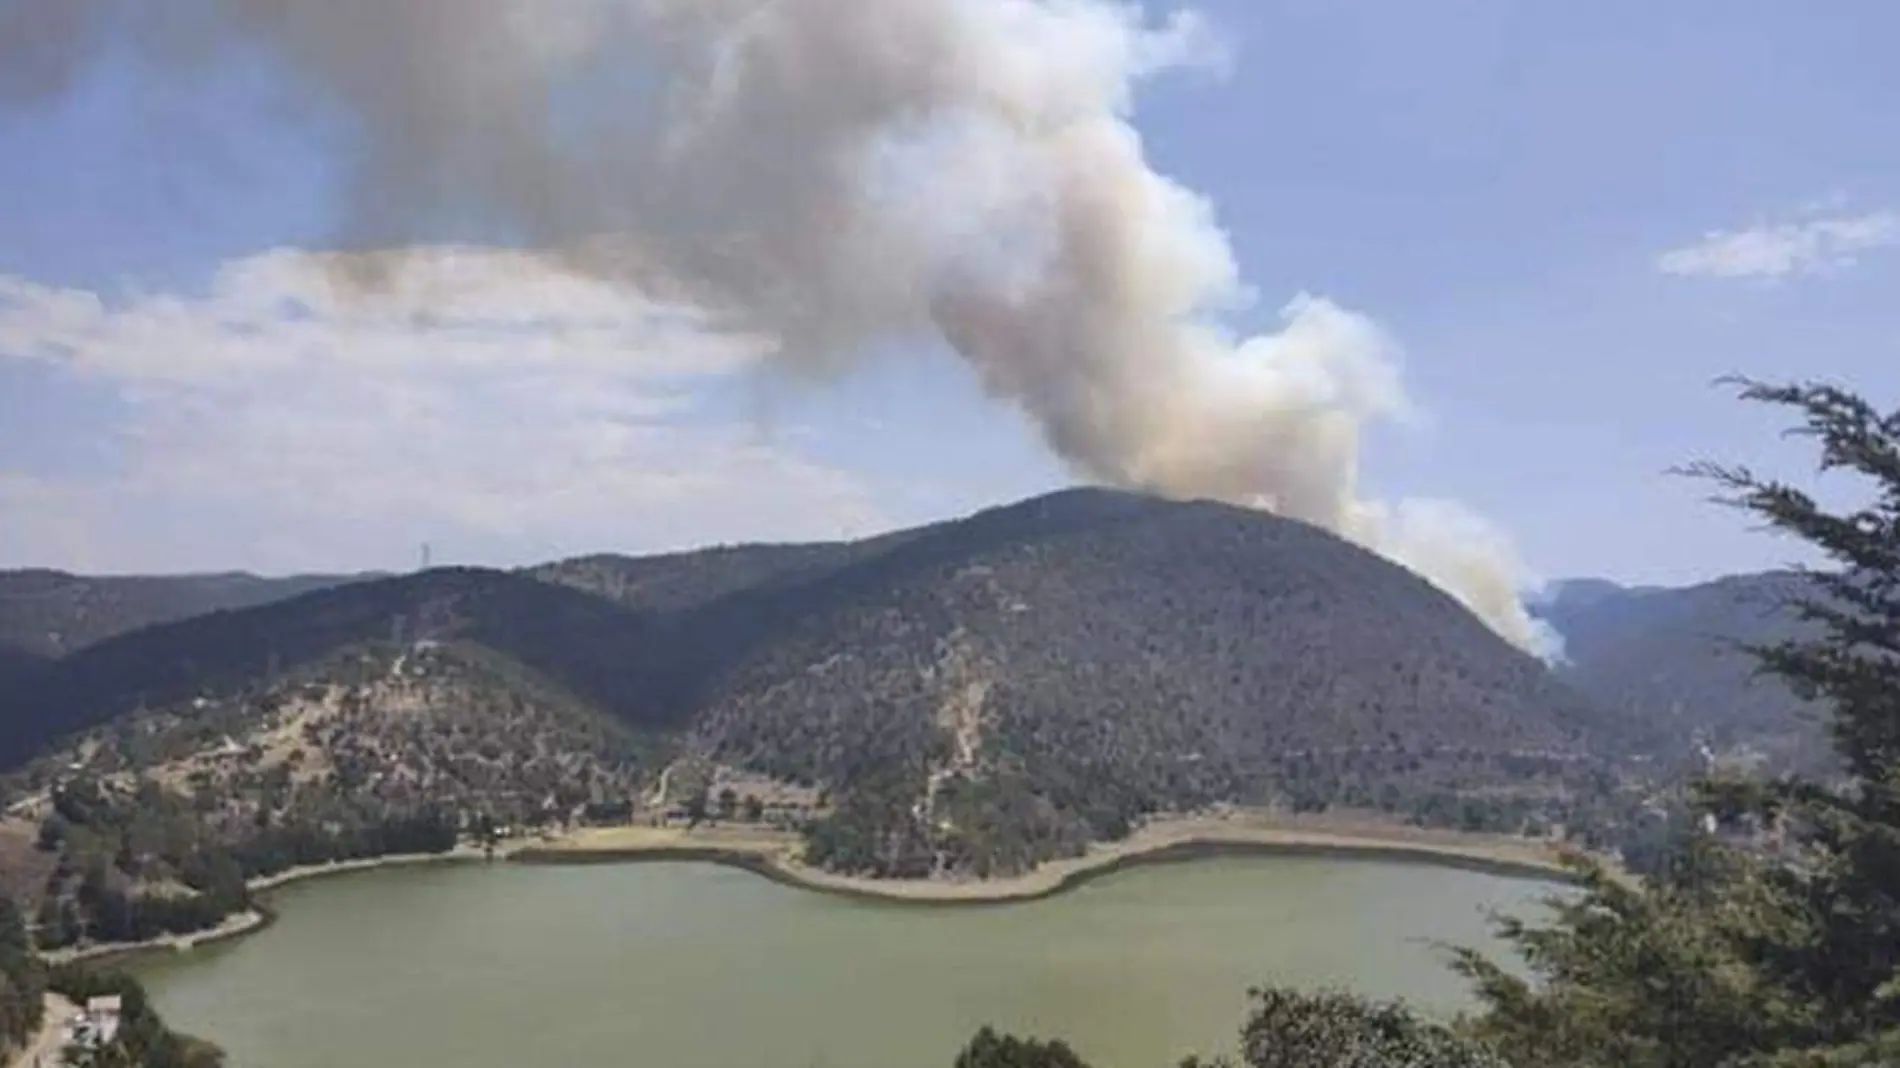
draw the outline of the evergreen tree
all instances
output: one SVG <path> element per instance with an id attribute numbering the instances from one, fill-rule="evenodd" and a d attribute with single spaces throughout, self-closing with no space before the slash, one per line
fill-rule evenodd
<path id="1" fill-rule="evenodd" d="M 1811 571 L 1812 591 L 1791 607 L 1812 626 L 1807 636 L 1753 650 L 1763 669 L 1827 706 L 1844 773 L 1840 781 L 1707 782 L 1701 787 L 1700 805 L 1733 828 L 1768 829 L 1785 837 L 1781 849 L 1742 848 L 1706 837 L 1687 842 L 1676 859 L 1638 887 L 1584 863 L 1582 897 L 1558 903 L 1555 921 L 1542 927 L 1506 922 L 1502 931 L 1525 955 L 1535 976 L 1527 981 L 1472 952 L 1462 953 L 1459 967 L 1476 981 L 1488 1011 L 1471 1025 L 1521 1068 L 1839 1068 L 1900 1063 L 1900 410 L 1884 414 L 1851 392 L 1825 385 L 1770 385 L 1741 380 L 1743 398 L 1792 409 L 1800 419 L 1794 433 L 1819 445 L 1821 471 L 1849 474 L 1868 492 L 1865 504 L 1847 511 L 1831 511 L 1807 492 L 1741 468 L 1701 463 L 1688 471 L 1719 486 L 1721 499 L 1802 540 L 1828 558 L 1831 568 Z"/>
<path id="2" fill-rule="evenodd" d="M 1047 1042 L 1019 1039 L 1013 1036 L 1000 1035 L 988 1026 L 982 1028 L 956 1059 L 954 1068 L 1089 1068 L 1065 1043 L 1059 1041 Z"/>
<path id="3" fill-rule="evenodd" d="M 0 894 L 0 1051 L 19 1047 L 38 1031 L 42 1021 L 45 980 L 44 969 L 32 950 L 24 917 L 15 901 L 7 895 Z"/>
<path id="4" fill-rule="evenodd" d="M 1423 1020 L 1402 1004 L 1373 1002 L 1341 991 L 1304 992 L 1286 987 L 1251 990 L 1252 1010 L 1240 1033 L 1240 1066 L 1247 1068 L 1509 1068 L 1486 1049 L 1440 1024 Z M 985 1026 L 956 1060 L 954 1068 L 1088 1068 L 1071 1049 L 1061 1042 L 1041 1042 L 1000 1035 Z M 1180 1062 L 1179 1068 L 1236 1068 L 1235 1061 L 1191 1056 Z"/>
<path id="5" fill-rule="evenodd" d="M 1251 992 L 1254 1008 L 1241 1033 L 1241 1059 L 1248 1068 L 1507 1068 L 1495 1055 L 1441 1025 L 1423 1020 L 1402 1004 L 1372 1002 L 1348 993 L 1325 991 L 1313 993 L 1283 988 L 1267 988 Z M 1182 1068 L 1226 1068 L 1221 1061 L 1209 1064 L 1189 1059 Z"/>

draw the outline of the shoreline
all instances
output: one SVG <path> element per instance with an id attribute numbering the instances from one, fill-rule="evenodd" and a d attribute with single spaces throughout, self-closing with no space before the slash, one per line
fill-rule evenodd
<path id="1" fill-rule="evenodd" d="M 255 907 L 206 930 L 134 943 L 101 944 L 42 954 L 51 964 L 119 962 L 164 952 L 181 953 L 257 933 L 277 921 L 277 912 L 265 898 L 286 887 L 323 878 L 394 867 L 502 862 L 550 866 L 647 863 L 705 863 L 744 871 L 790 888 L 868 903 L 918 907 L 995 907 L 1046 900 L 1107 876 L 1139 868 L 1229 856 L 1314 857 L 1434 866 L 1550 883 L 1575 881 L 1556 851 L 1520 841 L 1398 826 L 1336 828 L 1281 819 L 1198 817 L 1156 820 L 1121 841 L 1095 844 L 1083 855 L 1047 861 L 1026 874 L 988 879 L 946 880 L 895 880 L 836 874 L 801 863 L 802 839 L 791 833 L 724 828 L 693 831 L 639 827 L 589 828 L 557 838 L 498 848 L 491 859 L 478 847 L 461 846 L 442 854 L 397 854 L 298 867 L 248 881 Z"/>
<path id="2" fill-rule="evenodd" d="M 1120 842 L 1098 843 L 1082 856 L 1053 859 L 1022 875 L 980 880 L 889 880 L 837 874 L 808 866 L 797 860 L 798 842 L 794 836 L 719 835 L 640 828 L 613 828 L 584 831 L 543 846 L 528 846 L 509 853 L 508 860 L 524 864 L 566 865 L 656 862 L 704 862 L 740 869 L 790 887 L 867 902 L 930 906 L 990 906 L 1022 903 L 1049 898 L 1108 875 L 1136 868 L 1224 856 L 1305 856 L 1431 865 L 1546 882 L 1569 882 L 1575 878 L 1556 852 L 1520 843 L 1433 832 L 1405 833 L 1410 828 L 1393 828 L 1385 834 L 1296 827 L 1270 821 L 1187 819 L 1153 823 Z"/>
<path id="3" fill-rule="evenodd" d="M 277 912 L 263 897 L 290 885 L 335 876 L 389 867 L 468 863 L 485 859 L 481 849 L 459 847 L 444 854 L 395 854 L 296 867 L 246 881 L 248 890 L 259 897 L 250 910 L 232 914 L 213 927 L 183 934 L 166 935 L 140 942 L 104 943 L 40 953 L 43 960 L 52 965 L 118 962 L 165 952 L 181 953 L 236 939 L 264 930 L 277 920 Z"/>
<path id="4" fill-rule="evenodd" d="M 41 958 L 54 967 L 82 963 L 97 964 L 163 952 L 183 952 L 236 938 L 263 929 L 274 919 L 274 915 L 261 906 L 247 911 L 231 914 L 214 927 L 188 933 L 166 935 L 140 942 L 102 943 L 42 952 Z"/>

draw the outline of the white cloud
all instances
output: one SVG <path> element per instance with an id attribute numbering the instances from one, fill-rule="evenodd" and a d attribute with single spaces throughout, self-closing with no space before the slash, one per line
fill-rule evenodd
<path id="1" fill-rule="evenodd" d="M 398 565 L 426 538 L 441 547 L 437 558 L 524 559 L 563 552 L 678 547 L 723 540 L 824 537 L 883 524 L 863 485 L 782 445 L 760 445 L 751 425 L 709 418 L 703 403 L 707 390 L 749 367 L 765 349 L 760 341 L 719 332 L 692 311 L 644 300 L 514 252 L 440 247 L 366 262 L 280 250 L 227 264 L 202 295 L 146 294 L 122 300 L 0 276 L 0 359 L 36 361 L 110 394 L 124 413 L 114 430 L 114 469 L 57 477 L 0 462 L 0 565 L 34 561 L 93 569 L 261 568 L 270 570 Z M 354 288 L 347 270 L 387 271 L 374 290 Z"/>
<path id="2" fill-rule="evenodd" d="M 1859 253 L 1900 244 L 1900 212 L 1887 210 L 1854 215 L 1835 215 L 1779 224 L 1762 224 L 1743 230 L 1710 232 L 1695 244 L 1663 253 L 1656 262 L 1663 273 L 1686 276 L 1778 279 L 1821 272 L 1854 264 Z M 1826 201 L 1826 205 L 1838 207 L 1837 201 Z"/>

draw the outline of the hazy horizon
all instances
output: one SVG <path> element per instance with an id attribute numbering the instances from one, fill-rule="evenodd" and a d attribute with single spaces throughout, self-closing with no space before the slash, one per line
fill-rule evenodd
<path id="1" fill-rule="evenodd" d="M 982 510 L 1018 503 L 1031 497 L 979 506 L 974 510 L 925 519 L 918 523 L 853 533 L 837 539 L 763 539 L 703 542 L 698 544 L 642 550 L 608 547 L 582 548 L 552 556 L 515 559 L 462 559 L 435 543 L 428 543 L 429 569 L 458 568 L 514 570 L 567 560 L 601 556 L 638 558 L 688 554 L 707 550 L 821 544 L 830 542 L 867 540 L 894 532 L 962 518 Z M 364 576 L 394 577 L 421 572 L 422 545 L 411 546 L 408 564 L 275 570 L 239 567 L 146 571 L 83 571 L 57 565 L 0 561 L 0 574 L 40 571 L 64 573 L 87 579 L 137 578 L 185 578 L 246 577 L 268 580 L 331 576 L 345 577 Z M 1754 570 L 1725 572 L 1673 582 L 1633 581 L 1601 573 L 1551 576 L 1527 594 L 1530 602 L 1567 583 L 1607 581 L 1623 588 L 1688 588 L 1735 577 L 1777 570 L 1791 565 L 1776 564 Z"/>

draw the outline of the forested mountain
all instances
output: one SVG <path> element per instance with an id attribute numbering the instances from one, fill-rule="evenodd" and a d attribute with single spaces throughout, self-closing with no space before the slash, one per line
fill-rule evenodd
<path id="1" fill-rule="evenodd" d="M 13 784 L 30 797 L 78 777 L 108 781 L 90 808 L 124 880 L 179 879 L 195 849 L 251 849 L 246 830 L 310 824 L 375 831 L 376 819 L 483 810 L 513 819 L 564 818 L 581 805 L 623 810 L 660 771 L 653 754 L 679 752 L 820 790 L 829 800 L 810 834 L 814 862 L 884 875 L 1013 871 L 1125 830 L 1147 811 L 1227 800 L 1376 807 L 1429 822 L 1514 830 L 1613 783 L 1605 719 L 1445 595 L 1408 571 L 1310 526 L 1243 509 L 1079 489 L 867 541 L 835 545 L 738 547 L 642 559 L 594 557 L 518 572 L 455 568 L 360 582 L 124 634 L 39 666 L 0 695 L 0 757 L 15 765 L 64 737 L 72 741 Z M 217 841 L 129 848 L 130 813 L 195 809 Z M 404 675 L 433 663 L 427 686 Z M 94 879 L 96 898 L 118 884 Z"/>
<path id="2" fill-rule="evenodd" d="M 1565 636 L 1567 660 L 1559 674 L 1608 713 L 1651 726 L 1657 748 L 1707 745 L 1719 753 L 1752 750 L 1779 766 L 1811 769 L 1828 761 L 1828 739 L 1809 708 L 1779 679 L 1757 676 L 1754 660 L 1738 644 L 1774 642 L 1804 634 L 1786 602 L 1805 591 L 1806 579 L 1791 571 L 1731 577 L 1687 588 L 1626 588 L 1595 580 L 1562 584 L 1539 612 Z"/>
<path id="3" fill-rule="evenodd" d="M 148 626 L 176 621 L 214 611 L 250 607 L 355 580 L 358 576 L 305 576 L 266 578 L 240 573 L 174 576 L 79 576 L 52 570 L 0 571 L 0 651 L 16 650 L 44 657 L 61 656 L 108 638 Z"/>
<path id="4" fill-rule="evenodd" d="M 1585 762 L 1587 712 L 1534 660 L 1509 647 L 1453 601 L 1411 573 L 1307 525 L 1222 505 L 1169 503 L 1086 489 L 1053 495 L 938 527 L 808 585 L 743 593 L 690 614 L 683 624 L 730 636 L 703 646 L 725 663 L 695 674 L 696 739 L 725 760 L 839 788 L 844 800 L 819 853 L 843 867 L 914 872 L 933 863 L 1014 869 L 1120 829 L 1147 809 L 1227 798 L 1408 807 L 1435 793 L 1557 779 Z"/>
<path id="5" fill-rule="evenodd" d="M 54 661 L 0 697 L 0 766 L 18 763 L 55 739 L 145 706 L 160 707 L 193 697 L 225 695 L 267 684 L 273 677 L 364 643 L 463 640 L 488 648 L 557 680 L 597 706 L 630 722 L 643 723 L 652 704 L 645 699 L 640 677 L 621 670 L 620 657 L 636 646 L 646 618 L 596 597 L 512 573 L 474 569 L 441 569 L 415 575 L 347 584 L 249 609 L 218 612 L 122 635 Z"/>
<path id="6" fill-rule="evenodd" d="M 514 662 L 467 642 L 424 642 L 400 647 L 377 642 L 344 650 L 271 681 L 219 698 L 201 697 L 123 716 L 15 772 L 6 783 L 20 813 L 38 821 L 38 844 L 59 858 L 37 889 L 43 944 L 140 939 L 209 925 L 248 902 L 243 879 L 298 865 L 358 856 L 448 849 L 462 832 L 486 827 L 564 823 L 581 813 L 624 813 L 662 757 L 652 740 Z"/>

